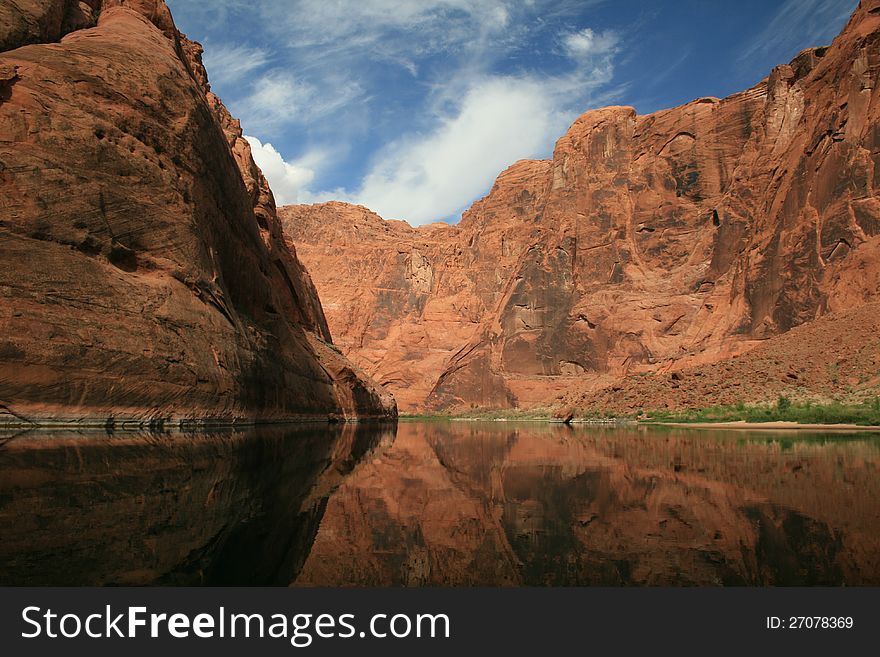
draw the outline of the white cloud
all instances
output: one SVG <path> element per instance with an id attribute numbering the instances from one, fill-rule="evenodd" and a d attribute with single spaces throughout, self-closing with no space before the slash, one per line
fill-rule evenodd
<path id="1" fill-rule="evenodd" d="M 315 171 L 325 158 L 321 152 L 313 152 L 294 162 L 287 162 L 271 143 L 263 143 L 257 138 L 245 135 L 245 139 L 249 142 L 254 160 L 268 180 L 278 205 L 283 205 L 295 203 L 300 200 L 300 193 L 315 179 Z"/>
<path id="2" fill-rule="evenodd" d="M 262 134 L 272 133 L 275 129 L 287 122 L 294 122 L 306 112 L 315 93 L 314 87 L 298 81 L 292 76 L 279 71 L 274 71 L 261 77 L 256 81 L 250 94 L 246 99 L 233 105 L 233 110 L 240 115 L 241 120 L 248 130 L 256 131 Z"/>
<path id="3" fill-rule="evenodd" d="M 266 50 L 259 48 L 252 48 L 242 45 L 214 45 L 206 42 L 203 60 L 204 64 L 209 74 L 209 78 L 213 84 L 223 85 L 238 82 L 250 73 L 266 65 L 269 61 L 269 54 Z"/>
<path id="4" fill-rule="evenodd" d="M 218 56 L 210 71 L 213 81 L 225 61 L 236 84 L 218 90 L 250 136 L 256 160 L 268 178 L 279 203 L 310 202 L 335 198 L 364 204 L 389 218 L 401 218 L 416 224 L 453 217 L 490 188 L 495 176 L 518 159 L 549 156 L 554 142 L 572 120 L 595 101 L 591 94 L 610 81 L 618 42 L 617 33 L 583 28 L 584 9 L 602 0 L 287 0 L 218 0 L 207 5 L 196 0 L 171 0 L 174 10 L 189 11 L 196 21 L 209 12 L 218 30 L 237 22 L 243 26 L 242 34 L 256 34 L 273 48 L 266 61 L 255 55 L 237 68 L 233 54 Z M 320 163 L 310 156 L 285 160 L 303 142 L 322 148 Z M 329 190 L 322 173 L 347 182 L 344 189 Z"/>
<path id="5" fill-rule="evenodd" d="M 563 36 L 563 44 L 569 56 L 574 59 L 579 59 L 610 54 L 614 51 L 618 43 L 619 39 L 616 33 L 612 31 L 596 32 L 590 28 L 586 28 L 579 31 L 569 33 Z"/>
<path id="6" fill-rule="evenodd" d="M 386 145 L 375 154 L 371 165 L 357 188 L 315 192 L 304 188 L 299 195 L 300 202 L 342 200 L 365 205 L 387 219 L 403 219 L 415 225 L 446 219 L 453 219 L 477 198 L 488 191 L 497 175 L 517 160 L 548 156 L 555 141 L 583 110 L 592 93 L 610 82 L 619 38 L 614 32 L 598 33 L 588 29 L 560 35 L 560 41 L 567 44 L 566 56 L 574 60 L 575 67 L 569 73 L 552 76 L 527 73 L 503 76 L 484 73 L 480 66 L 463 66 L 453 71 L 449 79 L 437 82 L 433 87 L 424 130 L 411 132 Z M 621 90 L 613 90 L 594 102 L 603 104 Z"/>
<path id="7" fill-rule="evenodd" d="M 497 175 L 516 160 L 533 156 L 547 147 L 553 137 L 554 111 L 540 84 L 527 80 L 508 78 L 491 78 L 475 85 L 466 96 L 457 115 L 441 121 L 435 131 L 423 137 L 410 137 L 392 144 L 384 150 L 352 199 L 371 208 L 383 217 L 405 219 L 414 224 L 420 224 L 451 216 L 489 188 Z"/>
<path id="8" fill-rule="evenodd" d="M 485 76 L 496 60 L 520 46 L 528 30 L 522 26 L 522 9 L 504 0 L 370 0 L 345 5 L 345 10 L 332 3 L 299 0 L 302 11 L 297 13 L 297 21 L 290 23 L 288 14 L 273 14 L 273 5 L 262 5 L 263 13 L 276 19 L 267 21 L 272 27 L 289 26 L 290 47 L 308 53 L 291 68 L 274 68 L 256 78 L 229 106 L 249 132 L 272 138 L 290 126 L 307 127 L 332 119 L 345 130 L 369 125 L 369 114 L 376 111 L 359 77 L 358 68 L 373 62 L 391 63 L 406 70 L 413 78 L 419 78 L 421 58 L 438 53 L 447 53 L 450 72 L 440 81 L 424 81 L 425 88 L 432 88 L 449 97 L 460 97 L 474 77 Z M 588 28 L 561 35 L 566 55 L 582 67 L 598 62 L 598 68 L 606 68 L 620 38 L 611 30 L 598 32 Z M 214 71 L 227 67 L 220 80 L 239 80 L 269 60 L 264 51 L 229 48 L 210 58 Z M 560 76 L 548 78 L 548 85 L 560 82 Z M 517 24 L 513 24 L 512 12 L 519 12 Z"/>
<path id="9" fill-rule="evenodd" d="M 506 76 L 484 74 L 479 68 L 457 70 L 452 78 L 436 84 L 433 97 L 433 109 L 429 114 L 433 127 L 423 132 L 408 135 L 388 145 L 377 154 L 369 171 L 356 191 L 337 190 L 310 196 L 312 200 L 341 199 L 365 205 L 385 218 L 406 220 L 416 225 L 442 219 L 453 218 L 489 188 L 499 173 L 519 159 L 546 157 L 569 123 L 583 111 L 592 93 L 611 82 L 619 36 L 612 31 L 601 32 L 586 29 L 561 35 L 567 54 L 577 64 L 570 73 L 553 76 L 533 74 Z M 617 89 L 594 101 L 603 104 L 622 90 Z"/>
<path id="10" fill-rule="evenodd" d="M 424 51 L 439 51 L 454 45 L 458 46 L 466 36 L 482 30 L 494 30 L 506 28 L 509 18 L 509 9 L 517 4 L 508 0 L 340 0 L 334 3 L 323 0 L 293 0 L 287 3 L 261 3 L 263 14 L 272 17 L 274 25 L 283 27 L 292 45 L 309 48 L 327 43 L 344 44 L 353 36 L 361 40 L 367 37 L 373 43 L 404 52 L 414 44 Z M 397 35 L 397 40 L 384 40 L 385 36 L 393 32 Z"/>
<path id="11" fill-rule="evenodd" d="M 363 95 L 363 90 L 359 83 L 346 79 L 342 74 L 333 75 L 327 82 L 333 85 L 333 89 L 321 89 L 284 71 L 274 70 L 260 77 L 255 81 L 249 94 L 244 99 L 230 103 L 232 109 L 249 131 L 269 136 L 288 125 L 302 125 L 321 120 L 347 106 Z"/>

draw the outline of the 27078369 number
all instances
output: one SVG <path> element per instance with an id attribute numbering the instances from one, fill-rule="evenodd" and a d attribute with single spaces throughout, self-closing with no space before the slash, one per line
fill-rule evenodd
<path id="1" fill-rule="evenodd" d="M 768 616 L 766 619 L 766 625 L 767 629 L 852 629 L 854 625 L 854 618 L 847 616 L 836 617 L 818 616 L 793 616 L 786 618 L 788 619 L 775 616 Z"/>

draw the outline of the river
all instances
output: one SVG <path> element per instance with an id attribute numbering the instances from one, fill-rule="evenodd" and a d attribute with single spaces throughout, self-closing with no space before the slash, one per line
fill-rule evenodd
<path id="1" fill-rule="evenodd" d="M 200 433 L 152 434 L 58 431 L 0 435 L 0 585 L 295 585 L 300 586 L 879 585 L 880 578 L 880 437 L 869 434 L 820 434 L 641 427 L 603 428 L 537 423 L 443 421 L 401 422 L 397 425 L 298 425 Z"/>

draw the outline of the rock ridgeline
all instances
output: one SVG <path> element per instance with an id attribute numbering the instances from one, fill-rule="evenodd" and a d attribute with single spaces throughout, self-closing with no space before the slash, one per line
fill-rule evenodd
<path id="1" fill-rule="evenodd" d="M 199 46 L 179 33 L 163 0 L 0 0 L 0 421 L 99 421 L 156 424 L 179 420 L 212 421 L 387 417 L 397 415 L 393 398 L 370 381 L 333 346 L 315 287 L 282 232 L 269 186 L 255 164 L 239 125 L 209 88 Z"/>
<path id="2" fill-rule="evenodd" d="M 488 196 L 472 205 L 457 226 L 435 225 L 413 228 L 403 222 L 385 221 L 365 208 L 336 203 L 281 208 L 279 214 L 324 302 L 330 328 L 345 353 L 396 395 L 403 410 L 553 406 L 624 379 L 697 367 L 728 359 L 792 328 L 880 300 L 880 93 L 880 1 L 864 0 L 831 46 L 805 50 L 752 88 L 724 99 L 702 98 L 675 108 L 640 117 L 631 107 L 612 107 L 584 113 L 557 143 L 551 161 L 520 161 L 500 175 Z M 629 406 L 651 408 L 652 399 L 630 399 Z M 816 359 L 838 359 L 839 353 L 816 353 Z M 713 403 L 696 392 L 693 404 Z M 792 365 L 779 362 L 783 375 Z"/>

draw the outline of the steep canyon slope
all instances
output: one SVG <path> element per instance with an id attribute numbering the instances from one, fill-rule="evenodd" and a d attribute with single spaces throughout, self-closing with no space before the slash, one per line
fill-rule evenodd
<path id="1" fill-rule="evenodd" d="M 666 373 L 725 360 L 796 327 L 880 300 L 880 90 L 880 0 L 864 0 L 831 46 L 807 49 L 752 88 L 723 99 L 701 98 L 679 107 L 640 117 L 631 107 L 612 107 L 584 113 L 557 143 L 551 161 L 519 161 L 499 176 L 488 196 L 472 205 L 455 227 L 439 224 L 413 228 L 403 222 L 385 221 L 365 208 L 336 203 L 280 208 L 283 225 L 315 279 L 333 333 L 344 352 L 396 395 L 403 410 L 549 406 L 628 377 Z M 651 399 L 633 400 L 631 405 L 651 407 Z M 825 352 L 815 358 L 839 358 L 842 354 Z"/>
<path id="2" fill-rule="evenodd" d="M 47 421 L 91 419 L 159 423 L 173 419 L 214 420 L 388 416 L 396 413 L 393 400 L 352 366 L 334 346 L 312 281 L 283 237 L 271 191 L 255 163 L 239 126 L 209 87 L 199 45 L 179 33 L 163 0 L 0 0 L 0 417 Z"/>

